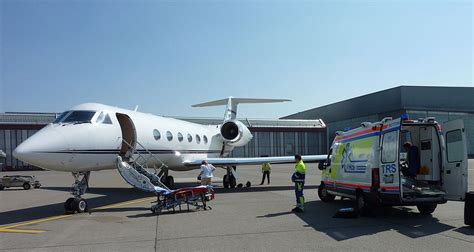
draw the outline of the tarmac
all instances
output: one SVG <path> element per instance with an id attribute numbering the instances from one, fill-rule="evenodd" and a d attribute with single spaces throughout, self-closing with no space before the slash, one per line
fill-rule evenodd
<path id="1" fill-rule="evenodd" d="M 295 214 L 290 211 L 295 205 L 293 186 L 290 181 L 293 165 L 272 165 L 271 184 L 260 185 L 261 174 L 259 166 L 238 166 L 239 183 L 252 182 L 251 188 L 223 189 L 220 181 L 225 171 L 219 168 L 216 174 L 216 199 L 210 202 L 211 210 L 195 210 L 172 213 L 166 211 L 158 215 L 151 214 L 150 204 L 156 197 L 130 187 L 115 170 L 92 172 L 88 193 L 84 195 L 89 204 L 90 212 L 82 214 L 64 215 L 63 203 L 68 197 L 73 178 L 70 174 L 52 171 L 2 172 L 0 176 L 13 174 L 36 175 L 42 184 L 40 189 L 24 190 L 20 188 L 10 188 L 0 192 L 0 251 L 237 251 L 383 251 L 474 251 L 474 229 L 463 224 L 464 202 L 450 202 L 438 206 L 432 215 L 420 215 L 415 207 L 386 207 L 377 209 L 374 214 L 353 219 L 332 218 L 338 209 L 353 206 L 352 201 L 337 199 L 330 203 L 321 202 L 316 194 L 321 173 L 314 164 L 307 164 L 308 173 L 305 189 L 305 212 Z M 196 185 L 198 170 L 186 172 L 172 172 L 178 187 Z M 474 192 L 474 176 L 469 176 L 469 189 Z M 474 160 L 469 160 L 470 173 L 474 175 Z"/>

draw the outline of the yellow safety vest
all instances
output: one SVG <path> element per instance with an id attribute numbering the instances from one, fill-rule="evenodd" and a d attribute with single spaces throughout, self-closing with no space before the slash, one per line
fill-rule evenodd
<path id="1" fill-rule="evenodd" d="M 262 172 L 270 171 L 271 169 L 271 167 L 269 163 L 263 163 L 262 166 Z"/>
<path id="2" fill-rule="evenodd" d="M 302 160 L 298 162 L 295 166 L 295 172 L 302 174 L 306 174 L 305 173 L 306 170 L 305 165 Z"/>

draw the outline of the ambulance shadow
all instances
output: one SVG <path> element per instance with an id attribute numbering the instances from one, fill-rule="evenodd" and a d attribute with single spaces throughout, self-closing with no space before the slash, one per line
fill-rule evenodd
<path id="1" fill-rule="evenodd" d="M 474 234 L 474 227 L 468 226 L 463 226 L 465 227 L 461 227 L 454 230 L 456 232 L 466 235 L 473 236 Z"/>
<path id="2" fill-rule="evenodd" d="M 127 201 L 148 197 L 153 195 L 129 188 L 90 188 L 84 197 L 87 201 L 89 209 L 120 203 Z M 15 223 L 35 220 L 57 216 L 64 214 L 64 202 L 59 203 L 56 203 L 22 209 L 13 210 L 0 213 L 0 225 L 5 225 Z M 70 191 L 70 187 L 43 187 L 35 190 L 50 190 L 68 192 Z M 93 198 L 87 194 L 96 194 L 101 195 Z M 71 195 L 68 194 L 64 194 L 64 201 Z M 143 208 L 133 209 L 135 211 L 143 210 Z M 115 211 L 118 209 L 106 209 L 110 211 Z M 98 212 L 103 210 L 92 210 L 92 212 Z M 3 205 L 6 202 L 2 202 Z"/>
<path id="3" fill-rule="evenodd" d="M 336 200 L 327 204 L 319 200 L 305 203 L 305 213 L 293 213 L 289 212 L 273 213 L 257 217 L 258 218 L 266 217 L 271 218 L 283 215 L 294 214 L 300 218 L 306 223 L 305 227 L 310 227 L 320 232 L 324 233 L 335 240 L 342 241 L 392 230 L 394 230 L 404 235 L 414 239 L 429 236 L 453 229 L 455 227 L 440 223 L 438 219 L 428 215 L 422 215 L 408 208 L 399 208 L 389 207 L 376 209 L 370 216 L 360 216 L 357 218 L 332 218 L 339 209 L 353 207 L 353 202 L 349 200 Z"/>

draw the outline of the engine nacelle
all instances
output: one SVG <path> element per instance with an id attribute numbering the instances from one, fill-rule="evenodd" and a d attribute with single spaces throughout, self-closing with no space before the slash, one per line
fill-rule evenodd
<path id="1" fill-rule="evenodd" d="M 227 121 L 222 124 L 220 128 L 220 130 L 221 136 L 226 144 L 237 147 L 243 146 L 247 144 L 253 137 L 249 130 L 244 124 L 239 121 L 235 121 L 231 120 L 232 121 Z"/>

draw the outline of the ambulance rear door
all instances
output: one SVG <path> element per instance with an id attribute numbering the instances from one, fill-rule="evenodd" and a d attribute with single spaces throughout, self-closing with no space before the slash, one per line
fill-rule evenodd
<path id="1" fill-rule="evenodd" d="M 400 118 L 392 120 L 387 123 L 383 125 L 381 132 L 380 145 L 380 181 L 381 193 L 386 195 L 389 194 L 398 198 L 400 194 L 400 186 L 399 163 L 399 136 L 401 124 Z"/>
<path id="2" fill-rule="evenodd" d="M 445 139 L 445 149 L 444 168 L 442 172 L 442 187 L 446 192 L 445 199 L 450 200 L 455 200 L 460 201 L 464 200 L 467 189 L 468 164 L 467 159 L 466 134 L 462 118 L 457 120 L 451 121 L 444 123 Z"/>

